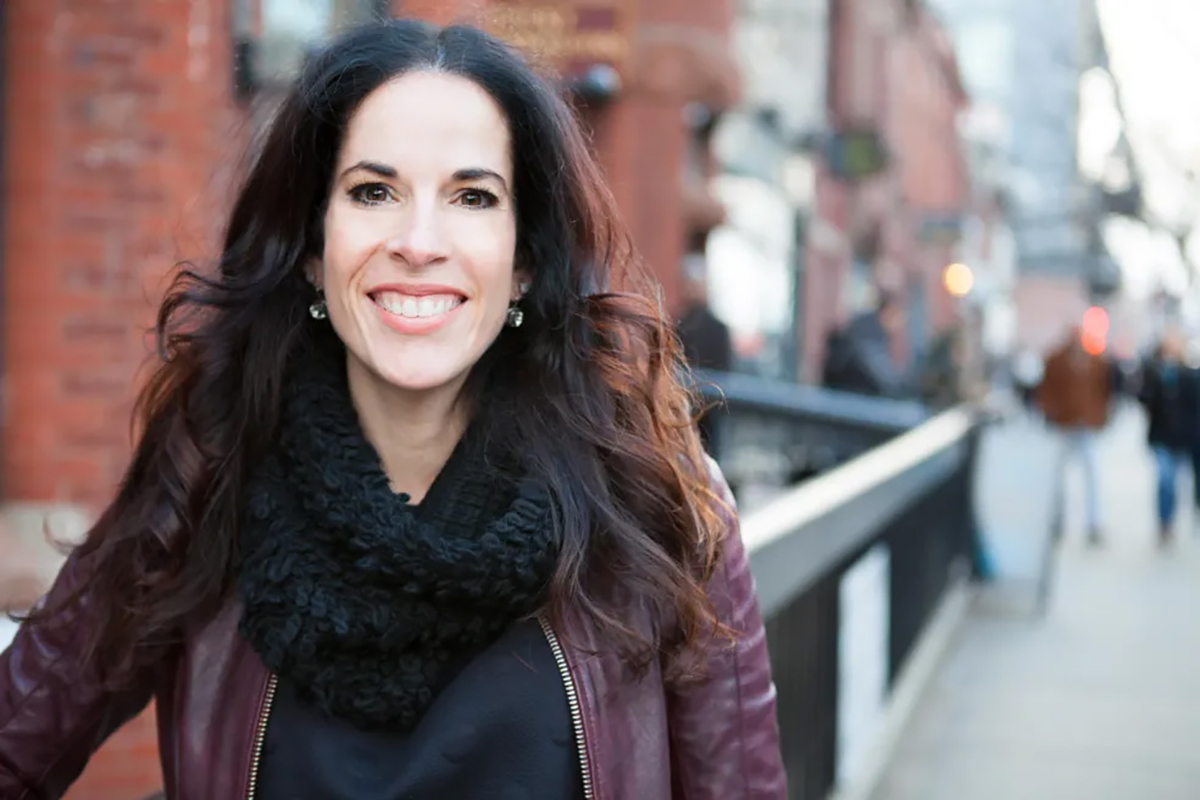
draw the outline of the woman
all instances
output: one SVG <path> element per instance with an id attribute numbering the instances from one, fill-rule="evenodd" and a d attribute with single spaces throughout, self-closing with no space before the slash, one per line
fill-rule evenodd
<path id="1" fill-rule="evenodd" d="M 1177 502 L 1177 486 L 1179 469 L 1190 459 L 1191 449 L 1197 433 L 1197 396 L 1196 375 L 1182 363 L 1183 347 L 1182 337 L 1177 331 L 1168 330 L 1163 336 L 1153 358 L 1145 365 L 1139 397 L 1148 417 L 1148 440 L 1156 461 L 1157 517 L 1160 544 L 1165 545 L 1172 541 Z"/>
<path id="2" fill-rule="evenodd" d="M 216 275 L 183 272 L 162 306 L 158 328 L 162 362 L 140 399 L 141 438 L 120 491 L 0 662 L 0 797 L 60 796 L 106 736 L 155 698 L 167 795 L 174 798 L 782 798 L 785 793 L 764 635 L 725 483 L 701 454 L 666 323 L 651 303 L 608 288 L 636 265 L 583 137 L 563 101 L 506 47 L 474 29 L 396 21 L 356 31 L 313 58 L 284 102 L 234 206 Z"/>

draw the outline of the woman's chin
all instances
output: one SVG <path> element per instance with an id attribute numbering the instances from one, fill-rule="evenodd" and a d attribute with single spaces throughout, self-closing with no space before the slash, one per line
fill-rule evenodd
<path id="1" fill-rule="evenodd" d="M 415 359 L 399 363 L 378 363 L 372 371 L 379 380 L 393 389 L 407 392 L 420 393 L 434 392 L 441 389 L 457 389 L 461 384 L 462 371 L 453 369 L 451 364 L 446 361 L 439 363 L 414 363 Z"/>

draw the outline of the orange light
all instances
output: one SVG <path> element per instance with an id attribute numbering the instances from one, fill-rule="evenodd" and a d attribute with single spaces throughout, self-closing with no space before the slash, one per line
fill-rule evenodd
<path id="1" fill-rule="evenodd" d="M 1110 324 L 1108 314 L 1103 308 L 1096 306 L 1092 306 L 1084 312 L 1082 320 L 1082 327 L 1086 331 L 1104 336 L 1106 336 L 1108 332 Z"/>
<path id="2" fill-rule="evenodd" d="M 957 298 L 961 298 L 969 294 L 974 284 L 974 277 L 972 271 L 965 263 L 953 263 L 946 267 L 943 274 L 943 283 L 948 293 Z"/>
<path id="3" fill-rule="evenodd" d="M 1106 349 L 1106 343 L 1104 338 L 1084 333 L 1081 337 L 1081 343 L 1084 351 L 1091 355 L 1102 355 Z"/>
<path id="4" fill-rule="evenodd" d="M 1085 351 L 1093 355 L 1099 355 L 1104 353 L 1107 347 L 1107 338 L 1110 327 L 1109 317 L 1104 308 L 1094 306 L 1087 309 L 1083 314 L 1081 328 L 1081 344 Z"/>

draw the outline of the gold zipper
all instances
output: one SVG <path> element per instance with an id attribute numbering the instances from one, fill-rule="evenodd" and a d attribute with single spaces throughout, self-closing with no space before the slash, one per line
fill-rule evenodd
<path id="1" fill-rule="evenodd" d="M 584 735 L 584 731 L 581 707 L 576 686 L 570 672 L 564 652 L 556 635 L 546 619 L 540 613 L 537 618 L 552 651 L 564 684 L 573 725 L 580 765 L 585 800 L 594 800 L 594 792 Z"/>
<path id="2" fill-rule="evenodd" d="M 247 800 L 253 800 L 256 792 L 260 763 L 266 735 L 267 725 L 277 688 L 278 678 L 275 674 L 271 674 L 268 681 L 263 697 L 256 727 L 249 773 Z"/>

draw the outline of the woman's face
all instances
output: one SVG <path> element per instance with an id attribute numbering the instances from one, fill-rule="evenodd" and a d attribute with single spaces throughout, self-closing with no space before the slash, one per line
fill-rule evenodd
<path id="1" fill-rule="evenodd" d="M 469 371 L 502 330 L 510 302 L 518 297 L 520 275 L 514 271 L 516 229 L 509 127 L 501 110 L 482 88 L 462 77 L 415 71 L 390 82 L 368 95 L 350 120 L 335 168 L 325 219 L 323 260 L 309 276 L 324 289 L 330 322 L 346 346 L 353 386 L 358 371 L 401 390 L 420 391 L 461 387 Z"/>

